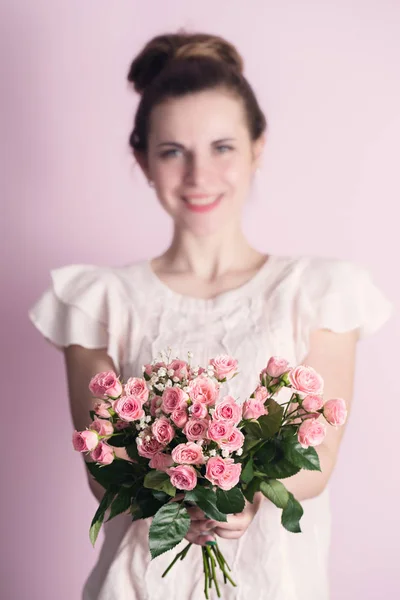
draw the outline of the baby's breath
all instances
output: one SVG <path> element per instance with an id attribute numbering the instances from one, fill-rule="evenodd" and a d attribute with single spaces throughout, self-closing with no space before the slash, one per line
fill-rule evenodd
<path id="1" fill-rule="evenodd" d="M 239 448 L 236 452 L 237 455 L 240 456 L 243 454 L 243 448 Z"/>
<path id="2" fill-rule="evenodd" d="M 229 450 L 225 449 L 224 450 L 223 448 L 221 453 L 224 458 L 230 457 L 229 456 Z"/>

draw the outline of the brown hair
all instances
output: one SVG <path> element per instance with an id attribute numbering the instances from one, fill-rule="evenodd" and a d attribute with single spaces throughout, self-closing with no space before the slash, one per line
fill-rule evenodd
<path id="1" fill-rule="evenodd" d="M 243 60 L 233 45 L 219 36 L 181 32 L 176 34 L 167 34 L 154 37 L 144 47 L 131 64 L 127 78 L 141 97 L 134 120 L 134 127 L 129 139 L 129 144 L 133 150 L 145 152 L 147 148 L 150 115 L 153 108 L 167 99 L 216 88 L 224 88 L 238 97 L 242 99 L 252 140 L 257 140 L 265 130 L 267 125 L 265 117 L 258 103 L 252 88 L 243 74 Z"/>

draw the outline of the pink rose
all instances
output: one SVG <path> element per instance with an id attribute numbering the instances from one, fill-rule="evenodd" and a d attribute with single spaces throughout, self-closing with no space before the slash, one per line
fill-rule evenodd
<path id="1" fill-rule="evenodd" d="M 226 464 L 226 468 L 218 480 L 218 486 L 222 489 L 227 491 L 234 487 L 239 482 L 242 466 L 240 463 L 234 463 L 233 459 L 225 458 Z"/>
<path id="2" fill-rule="evenodd" d="M 175 433 L 174 429 L 171 425 L 167 418 L 162 417 L 155 420 L 151 427 L 152 432 L 157 441 L 166 446 L 173 438 Z"/>
<path id="3" fill-rule="evenodd" d="M 97 432 L 92 430 L 86 430 L 81 432 L 75 431 L 73 433 L 72 439 L 74 450 L 81 452 L 85 452 L 92 451 L 96 447 L 99 442 L 99 438 Z"/>
<path id="4" fill-rule="evenodd" d="M 264 402 L 256 399 L 257 398 L 250 398 L 243 403 L 243 419 L 258 419 L 260 416 L 268 414 L 268 409 L 264 406 Z"/>
<path id="5" fill-rule="evenodd" d="M 208 414 L 208 410 L 207 405 L 199 401 L 195 401 L 191 406 L 190 409 L 191 417 L 199 419 L 203 419 L 207 417 L 209 413 Z"/>
<path id="6" fill-rule="evenodd" d="M 347 408 L 344 399 L 340 398 L 336 398 L 327 401 L 323 408 L 323 414 L 325 418 L 330 425 L 337 426 L 342 426 L 345 422 L 347 418 Z"/>
<path id="7" fill-rule="evenodd" d="M 325 437 L 326 433 L 326 425 L 316 419 L 308 419 L 303 421 L 299 428 L 298 433 L 298 440 L 300 444 L 303 448 L 307 448 L 310 446 L 316 446 L 322 443 Z"/>
<path id="8" fill-rule="evenodd" d="M 186 436 L 189 441 L 194 441 L 203 439 L 206 435 L 208 427 L 208 420 L 204 419 L 189 419 L 183 428 L 183 432 Z"/>
<path id="9" fill-rule="evenodd" d="M 314 412 L 320 410 L 323 406 L 324 402 L 322 397 L 318 395 L 314 395 L 310 394 L 305 397 L 302 402 L 302 406 L 306 411 L 310 412 Z"/>
<path id="10" fill-rule="evenodd" d="M 289 362 L 283 358 L 278 357 L 273 355 L 268 361 L 266 369 L 264 370 L 269 376 L 274 378 L 278 378 L 282 375 L 289 370 Z"/>
<path id="11" fill-rule="evenodd" d="M 181 388 L 177 387 L 167 387 L 164 391 L 162 397 L 162 403 L 161 407 L 164 413 L 168 414 L 172 412 L 178 408 L 182 408 L 187 406 L 188 395 Z"/>
<path id="12" fill-rule="evenodd" d="M 201 447 L 197 444 L 193 442 L 178 444 L 172 451 L 172 458 L 175 463 L 184 464 L 204 464 L 204 458 Z"/>
<path id="13" fill-rule="evenodd" d="M 111 435 L 114 431 L 113 425 L 110 421 L 103 419 L 95 419 L 91 424 L 89 428 L 91 430 L 97 431 L 100 436 L 107 436 Z"/>
<path id="14" fill-rule="evenodd" d="M 185 465 L 180 465 L 178 466 L 169 468 L 167 472 L 170 476 L 170 480 L 173 486 L 178 489 L 187 490 L 191 490 L 195 488 L 197 484 L 197 475 L 196 471 L 193 466 Z"/>
<path id="15" fill-rule="evenodd" d="M 151 399 L 150 404 L 150 415 L 154 417 L 156 417 L 156 410 L 161 406 L 161 402 L 162 402 L 161 398 L 157 396 L 155 396 Z"/>
<path id="16" fill-rule="evenodd" d="M 165 447 L 153 437 L 149 435 L 145 435 L 144 437 L 140 438 L 136 438 L 138 451 L 139 455 L 147 458 L 151 458 L 160 451 Z M 146 439 L 146 437 L 150 437 L 150 439 Z"/>
<path id="17" fill-rule="evenodd" d="M 105 371 L 97 374 L 90 380 L 89 387 L 90 390 L 94 396 L 103 398 L 108 397 L 114 399 L 118 398 L 122 392 L 122 385 L 116 375 L 114 371 Z"/>
<path id="18" fill-rule="evenodd" d="M 177 407 L 171 414 L 171 419 L 178 428 L 183 428 L 185 424 L 186 424 L 188 420 L 188 416 L 187 409 L 184 407 Z"/>
<path id="19" fill-rule="evenodd" d="M 173 460 L 171 455 L 159 452 L 154 454 L 149 462 L 149 467 L 157 470 L 166 472 L 169 467 L 173 465 Z"/>
<path id="20" fill-rule="evenodd" d="M 259 385 L 254 392 L 254 398 L 258 401 L 264 403 L 267 399 L 269 397 L 269 393 L 266 387 Z"/>
<path id="21" fill-rule="evenodd" d="M 234 459 L 230 458 L 223 459 L 220 457 L 211 457 L 207 463 L 205 477 L 214 485 L 218 486 L 226 491 L 238 484 L 241 472 L 241 463 L 234 463 Z"/>
<path id="22" fill-rule="evenodd" d="M 181 381 L 182 379 L 186 379 L 188 376 L 188 365 L 185 361 L 181 360 L 175 359 L 167 366 L 167 370 L 173 370 L 175 374 L 171 377 L 176 377 Z"/>
<path id="23" fill-rule="evenodd" d="M 322 378 L 312 367 L 304 365 L 300 365 L 289 371 L 288 378 L 290 383 L 295 390 L 307 394 L 318 395 L 322 395 L 324 383 Z"/>
<path id="24" fill-rule="evenodd" d="M 142 402 L 136 398 L 132 396 L 121 396 L 118 400 L 114 401 L 113 406 L 114 410 L 122 420 L 131 421 L 138 420 L 145 416 L 144 411 L 142 407 Z"/>
<path id="25" fill-rule="evenodd" d="M 227 394 L 221 401 L 216 404 L 215 410 L 213 416 L 213 420 L 220 420 L 231 421 L 236 425 L 241 420 L 242 416 L 242 407 L 236 403 L 235 399 L 231 396 Z"/>
<path id="26" fill-rule="evenodd" d="M 215 377 L 219 380 L 228 380 L 232 378 L 237 370 L 238 362 L 237 360 L 228 355 L 219 355 L 214 358 L 209 360 L 209 364 L 214 367 L 214 373 Z"/>
<path id="27" fill-rule="evenodd" d="M 90 454 L 93 460 L 98 463 L 104 465 L 108 465 L 112 463 L 114 459 L 114 452 L 113 448 L 104 442 L 100 441 L 96 447 Z"/>
<path id="28" fill-rule="evenodd" d="M 233 425 L 231 422 L 225 421 L 212 420 L 209 424 L 207 434 L 208 439 L 213 441 L 218 442 L 225 440 L 226 441 L 232 433 L 233 429 Z"/>
<path id="29" fill-rule="evenodd" d="M 153 370 L 153 366 L 150 364 L 145 364 L 144 366 L 144 370 L 143 372 L 150 377 L 151 377 Z"/>
<path id="30" fill-rule="evenodd" d="M 149 390 L 144 379 L 135 377 L 130 377 L 126 383 L 124 387 L 125 393 L 128 396 L 132 396 L 139 400 L 142 404 L 148 400 L 149 394 Z"/>
<path id="31" fill-rule="evenodd" d="M 192 380 L 189 384 L 189 389 L 188 393 L 193 403 L 197 401 L 202 402 L 209 406 L 213 406 L 218 396 L 219 390 L 219 385 L 215 383 L 212 379 L 203 376 L 199 376 Z"/>
<path id="32" fill-rule="evenodd" d="M 94 404 L 94 411 L 99 417 L 110 418 L 110 414 L 109 409 L 111 408 L 111 404 L 109 402 L 99 401 Z"/>
<path id="33" fill-rule="evenodd" d="M 212 457 L 207 461 L 206 472 L 205 477 L 214 485 L 218 485 L 219 478 L 222 476 L 226 468 L 226 464 L 224 459 L 218 456 Z"/>
<path id="34" fill-rule="evenodd" d="M 220 448 L 228 450 L 230 452 L 236 451 L 243 446 L 244 440 L 244 436 L 242 432 L 238 429 L 234 428 L 232 432 L 228 438 L 224 441 L 220 443 Z"/>

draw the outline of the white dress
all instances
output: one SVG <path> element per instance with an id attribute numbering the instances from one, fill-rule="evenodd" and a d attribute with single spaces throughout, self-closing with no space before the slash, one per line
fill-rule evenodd
<path id="1" fill-rule="evenodd" d="M 181 295 L 168 288 L 153 272 L 149 260 L 112 268 L 86 264 L 72 264 L 51 270 L 51 284 L 28 312 L 30 319 L 43 335 L 59 349 L 70 344 L 79 344 L 88 348 L 106 347 L 124 381 L 131 376 L 141 376 L 143 365 L 169 346 L 182 358 L 186 358 L 188 349 L 194 353 L 193 364 L 205 364 L 209 358 L 225 352 L 238 359 L 241 374 L 222 388 L 242 402 L 255 386 L 258 374 L 272 354 L 284 357 L 293 365 L 301 363 L 307 355 L 309 332 L 322 327 L 341 333 L 358 327 L 362 338 L 378 330 L 392 314 L 393 306 L 374 284 L 368 270 L 350 261 L 318 257 L 271 256 L 250 281 L 213 299 L 201 299 Z M 301 522 L 302 533 L 289 533 L 280 523 L 281 511 L 266 499 L 245 534 L 238 540 L 218 539 L 219 544 L 231 568 L 238 587 L 221 584 L 223 600 L 327 600 L 329 596 L 328 565 L 331 521 L 329 485 L 320 496 L 302 502 L 304 513 Z M 84 600 L 203 600 L 203 571 L 200 548 L 192 546 L 184 562 L 178 562 L 163 580 L 161 575 L 176 553 L 188 543 L 185 539 L 174 549 L 151 561 L 148 546 L 149 519 L 133 522 L 126 515 L 115 518 L 104 526 L 105 537 L 99 560 L 87 580 L 83 592 Z M 210 598 L 216 599 L 215 591 L 210 591 Z"/>

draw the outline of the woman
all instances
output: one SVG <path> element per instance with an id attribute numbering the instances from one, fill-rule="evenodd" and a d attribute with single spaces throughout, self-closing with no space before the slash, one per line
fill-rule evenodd
<path id="1" fill-rule="evenodd" d="M 351 405 L 357 339 L 377 330 L 388 319 L 392 307 L 376 287 L 365 269 L 348 261 L 335 259 L 266 255 L 253 248 L 242 232 L 241 215 L 265 142 L 266 120 L 243 73 L 243 63 L 235 48 L 225 40 L 211 35 L 178 34 L 155 37 L 132 62 L 128 77 L 141 97 L 129 143 L 136 159 L 174 225 L 172 243 L 160 257 L 123 266 L 69 265 L 51 271 L 52 283 L 28 315 L 48 340 L 64 350 L 74 428 L 81 430 L 88 426 L 91 401 L 87 383 L 96 372 L 113 369 L 125 379 L 141 373 L 141 367 L 169 346 L 183 359 L 192 350 L 195 364 L 204 364 L 212 357 L 225 352 L 238 359 L 241 375 L 226 384 L 226 391 L 243 401 L 271 355 L 281 355 L 295 365 L 303 362 L 314 367 L 325 379 L 325 398 L 342 397 Z M 259 493 L 240 515 L 231 515 L 226 524 L 206 520 L 201 512 L 194 509 L 187 539 L 200 545 L 215 535 L 239 585 L 223 587 L 223 599 L 322 600 L 329 598 L 328 553 L 330 536 L 329 479 L 335 464 L 343 429 L 330 428 L 326 440 L 318 449 L 323 473 L 304 471 L 285 481 L 286 486 L 303 505 L 302 534 L 291 534 L 280 525 L 280 511 Z M 85 584 L 84 600 L 203 599 L 203 570 L 200 551 L 193 547 L 183 563 L 176 564 L 164 580 L 160 575 L 185 542 L 151 562 L 148 547 L 149 519 L 133 522 L 125 515 L 105 524 L 106 537 L 99 561 Z M 92 491 L 100 500 L 104 489 L 89 478 Z"/>

